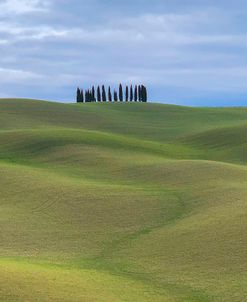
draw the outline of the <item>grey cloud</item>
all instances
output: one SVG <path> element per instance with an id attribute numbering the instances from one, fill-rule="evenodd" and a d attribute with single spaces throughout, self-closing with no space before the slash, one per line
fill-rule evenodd
<path id="1" fill-rule="evenodd" d="M 175 94 L 179 87 L 194 95 L 195 91 L 201 88 L 201 91 L 233 91 L 246 89 L 245 79 L 247 66 L 246 55 L 246 32 L 237 26 L 235 21 L 239 19 L 239 10 L 223 10 L 223 4 L 218 4 L 214 6 L 212 1 L 199 2 L 195 1 L 187 1 L 191 4 L 186 7 L 177 1 L 156 0 L 151 4 L 147 0 L 127 1 L 118 5 L 116 1 L 97 0 L 69 1 L 65 0 L 39 1 L 10 0 L 0 3 L 0 8 L 5 8 L 9 16 L 0 16 L 0 77 L 2 94 L 9 94 L 8 85 L 21 83 L 22 87 L 18 86 L 19 91 L 24 95 L 40 98 L 55 96 L 61 100 L 74 97 L 74 87 L 81 83 L 88 85 L 104 81 L 113 84 L 117 82 L 135 82 L 144 81 L 154 92 L 154 87 L 158 87 L 155 95 L 165 96 L 161 87 L 173 87 Z M 139 6 L 142 2 L 146 5 Z"/>
<path id="2" fill-rule="evenodd" d="M 0 15 L 5 14 L 18 14 L 16 15 L 30 13 L 38 11 L 46 11 L 49 6 L 50 2 L 47 0 L 4 0 L 0 5 Z"/>
<path id="3" fill-rule="evenodd" d="M 15 83 L 24 82 L 28 80 L 40 79 L 41 77 L 41 76 L 30 71 L 20 70 L 16 69 L 0 68 L 0 78 L 1 84 L 6 83 Z"/>

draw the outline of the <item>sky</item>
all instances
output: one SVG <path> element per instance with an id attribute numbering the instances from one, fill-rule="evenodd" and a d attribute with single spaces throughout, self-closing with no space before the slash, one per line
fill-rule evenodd
<path id="1" fill-rule="evenodd" d="M 124 84 L 145 84 L 149 90 L 149 101 L 194 106 L 247 106 L 247 0 L 241 0 L 120 0 L 0 0 L 0 98 L 16 97 L 42 99 L 66 102 L 74 102 L 76 87 L 87 88 L 94 84 L 117 86 L 120 82 Z"/>

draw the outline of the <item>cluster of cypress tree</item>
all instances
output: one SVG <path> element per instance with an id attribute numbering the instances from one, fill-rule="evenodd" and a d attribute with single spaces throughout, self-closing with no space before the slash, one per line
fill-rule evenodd
<path id="1" fill-rule="evenodd" d="M 119 86 L 118 93 L 115 89 L 112 95 L 112 91 L 111 87 L 108 87 L 108 93 L 106 93 L 106 90 L 104 84 L 102 87 L 98 86 L 96 90 L 94 86 L 92 86 L 92 88 L 84 91 L 83 89 L 77 88 L 77 103 L 92 102 L 125 102 L 147 102 L 147 88 L 143 85 L 127 86 L 125 88 L 125 92 L 123 91 L 123 87 L 121 83 Z"/>

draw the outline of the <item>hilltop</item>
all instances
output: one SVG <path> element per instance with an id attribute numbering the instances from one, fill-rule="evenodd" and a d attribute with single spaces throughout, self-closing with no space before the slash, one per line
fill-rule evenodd
<path id="1" fill-rule="evenodd" d="M 247 293 L 246 261 L 247 193 L 247 108 L 198 108 L 146 103 L 105 103 L 64 104 L 33 100 L 1 99 L 0 104 L 0 185 L 1 189 L 0 206 L 0 298 L 4 301 L 114 301 L 156 301 L 181 302 L 244 301 Z"/>

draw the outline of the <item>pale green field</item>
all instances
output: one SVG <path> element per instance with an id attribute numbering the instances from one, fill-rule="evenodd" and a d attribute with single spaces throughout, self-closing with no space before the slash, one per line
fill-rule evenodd
<path id="1" fill-rule="evenodd" d="M 92 302 L 145 301 L 156 302 L 243 302 L 247 300 L 247 108 L 191 108 L 153 104 L 95 104 L 67 105 L 38 101 L 16 100 L 0 100 L 0 301 L 7 302 Z"/>

